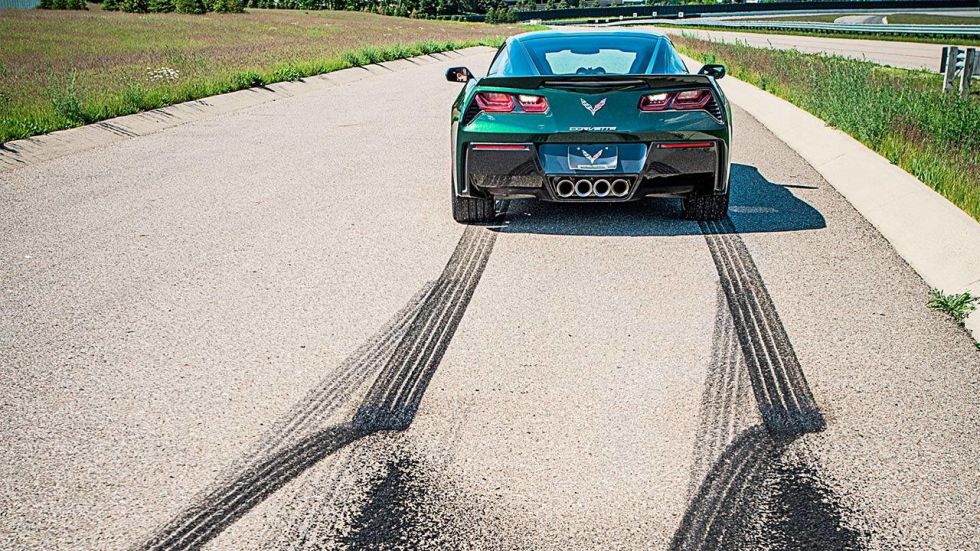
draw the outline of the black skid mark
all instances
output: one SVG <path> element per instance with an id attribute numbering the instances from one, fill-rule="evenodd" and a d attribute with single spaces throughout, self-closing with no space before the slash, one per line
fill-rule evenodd
<path id="1" fill-rule="evenodd" d="M 670 545 L 672 551 L 756 550 L 779 551 L 817 550 L 827 551 L 867 549 L 871 535 L 847 525 L 843 507 L 830 489 L 820 479 L 817 468 L 807 461 L 788 457 L 788 448 L 803 435 L 791 436 L 770 432 L 764 425 L 755 425 L 739 435 L 720 456 L 694 496 Z"/>
<path id="2" fill-rule="evenodd" d="M 354 550 L 403 550 L 438 547 L 436 543 L 443 534 L 437 520 L 427 517 L 424 510 L 424 503 L 432 499 L 424 482 L 417 474 L 420 466 L 408 456 L 400 456 L 389 460 L 381 477 L 371 485 L 366 501 L 353 521 L 351 532 L 338 539 L 341 546 Z"/>
<path id="3" fill-rule="evenodd" d="M 784 328 L 763 280 L 743 241 L 727 218 L 721 222 L 702 222 L 701 226 L 719 275 L 749 372 L 759 411 L 765 424 L 770 431 L 791 434 L 822 431 L 825 425 L 824 419 L 815 402 L 789 338 Z"/>
<path id="4" fill-rule="evenodd" d="M 734 545 L 743 539 L 742 531 L 751 519 L 753 512 L 758 510 L 760 498 L 758 492 L 769 468 L 787 443 L 774 440 L 764 426 L 755 426 L 741 433 L 723 452 L 705 478 L 694 496 L 670 545 L 671 551 L 696 551 L 741 548 Z"/>
<path id="5" fill-rule="evenodd" d="M 235 475 L 223 480 L 142 544 L 140 548 L 158 550 L 200 548 L 274 492 L 316 463 L 350 443 L 378 431 L 403 430 L 411 424 L 430 379 L 446 351 L 486 265 L 496 238 L 496 233 L 477 227 L 467 227 L 439 279 L 416 296 L 418 303 L 408 305 L 380 334 L 346 362 L 339 376 L 312 392 L 278 427 L 281 432 L 269 438 L 258 455 L 245 461 Z M 311 423 L 334 411 L 341 398 L 358 386 L 359 372 L 380 365 L 380 372 L 353 419 L 349 422 L 310 432 Z"/>
<path id="6" fill-rule="evenodd" d="M 865 549 L 869 535 L 845 526 L 842 509 L 832 492 L 819 480 L 817 468 L 806 461 L 788 459 L 790 446 L 807 433 L 822 431 L 825 425 L 786 332 L 752 258 L 729 220 L 720 223 L 706 222 L 701 224 L 721 281 L 724 300 L 720 303 L 714 337 L 714 348 L 702 399 L 701 420 L 696 441 L 693 473 L 703 473 L 693 480 L 696 488 L 671 543 L 671 551 L 803 549 Z M 747 372 L 763 424 L 740 430 L 738 426 L 743 423 L 731 401 L 740 402 L 739 380 Z M 707 457 L 718 457 L 706 469 Z"/>
<path id="7" fill-rule="evenodd" d="M 735 330 L 734 321 L 728 309 L 726 295 L 719 289 L 718 293 L 711 361 L 708 367 L 701 399 L 698 432 L 695 440 L 694 459 L 691 471 L 691 496 L 695 493 L 715 461 L 743 430 L 754 422 L 752 418 L 752 391 L 744 359 Z"/>

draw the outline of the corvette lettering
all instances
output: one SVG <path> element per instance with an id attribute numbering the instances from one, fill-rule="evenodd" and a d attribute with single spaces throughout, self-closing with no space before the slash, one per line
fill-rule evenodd
<path id="1" fill-rule="evenodd" d="M 597 126 L 595 127 L 569 127 L 569 131 L 578 132 L 576 131 L 589 132 L 615 131 L 618 128 L 614 126 Z"/>

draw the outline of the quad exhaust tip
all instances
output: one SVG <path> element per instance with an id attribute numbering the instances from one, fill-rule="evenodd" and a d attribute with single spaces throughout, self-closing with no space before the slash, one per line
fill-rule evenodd
<path id="1" fill-rule="evenodd" d="M 613 180 L 610 190 L 613 196 L 618 197 L 625 197 L 629 192 L 629 182 L 622 178 Z"/>
<path id="2" fill-rule="evenodd" d="M 610 184 L 608 180 L 604 179 L 599 179 L 594 182 L 593 187 L 593 192 L 595 196 L 600 198 L 605 197 L 610 194 Z"/>
<path id="3" fill-rule="evenodd" d="M 567 199 L 576 196 L 580 198 L 601 198 L 610 197 L 623 198 L 630 194 L 631 186 L 630 181 L 622 177 L 611 180 L 604 178 L 582 178 L 575 180 L 568 178 L 561 178 L 555 182 L 555 193 L 558 198 Z"/>
<path id="4" fill-rule="evenodd" d="M 556 193 L 559 197 L 564 198 L 570 197 L 574 194 L 575 190 L 575 186 L 570 179 L 561 179 L 556 184 Z"/>

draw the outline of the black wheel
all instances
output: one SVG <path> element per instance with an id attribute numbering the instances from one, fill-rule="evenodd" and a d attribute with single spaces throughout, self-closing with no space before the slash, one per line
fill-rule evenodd
<path id="1" fill-rule="evenodd" d="M 454 220 L 460 223 L 470 224 L 491 223 L 496 217 L 495 202 L 493 198 L 474 198 L 460 197 L 451 189 L 452 212 Z"/>
<path id="2" fill-rule="evenodd" d="M 727 215 L 729 203 L 729 193 L 727 189 L 724 194 L 718 194 L 704 195 L 692 194 L 684 199 L 684 218 L 692 220 L 699 220 L 703 221 L 724 219 Z"/>

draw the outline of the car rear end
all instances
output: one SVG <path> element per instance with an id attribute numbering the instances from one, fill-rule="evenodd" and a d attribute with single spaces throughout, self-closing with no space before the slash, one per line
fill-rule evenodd
<path id="1" fill-rule="evenodd" d="M 730 131 L 724 98 L 711 77 L 697 75 L 659 76 L 608 76 L 489 77 L 477 82 L 456 114 L 456 192 L 464 197 L 532 197 L 543 200 L 569 202 L 592 201 L 628 201 L 650 196 L 727 193 Z"/>

